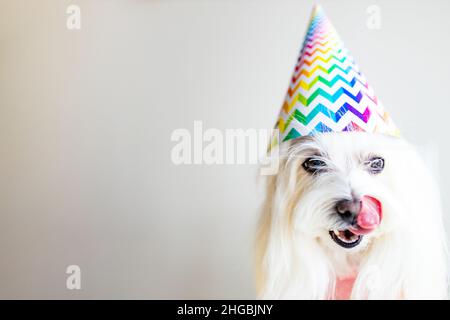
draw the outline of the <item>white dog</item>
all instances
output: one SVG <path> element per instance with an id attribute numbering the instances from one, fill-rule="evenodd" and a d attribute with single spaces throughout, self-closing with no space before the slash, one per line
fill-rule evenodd
<path id="1" fill-rule="evenodd" d="M 280 169 L 277 175 L 269 177 L 265 204 L 258 231 L 256 268 L 258 293 L 261 298 L 278 299 L 439 299 L 447 297 L 447 262 L 444 230 L 438 191 L 428 171 L 427 164 L 423 162 L 411 145 L 401 139 L 382 135 L 357 132 L 326 133 L 311 137 L 303 137 L 283 143 L 280 147 Z"/>

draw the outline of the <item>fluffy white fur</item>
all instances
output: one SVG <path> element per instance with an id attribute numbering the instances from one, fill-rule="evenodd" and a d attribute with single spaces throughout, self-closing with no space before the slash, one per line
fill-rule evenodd
<path id="1" fill-rule="evenodd" d="M 354 274 L 356 278 L 351 294 L 351 299 L 438 299 L 447 298 L 447 262 L 444 230 L 438 190 L 424 162 L 411 145 L 401 139 L 380 135 L 353 132 L 349 133 L 331 133 L 297 139 L 282 144 L 280 148 L 280 168 L 277 175 L 268 177 L 266 198 L 259 226 L 257 241 L 256 270 L 258 294 L 263 299 L 335 299 L 336 280 Z M 381 201 L 383 210 L 383 220 L 375 231 L 364 237 L 360 245 L 351 249 L 342 248 L 333 241 L 328 232 L 338 226 L 340 221 L 334 211 L 336 199 L 348 198 L 352 195 L 372 195 Z M 311 175 L 304 170 L 301 165 L 307 157 L 317 152 L 321 153 L 328 166 L 327 172 Z M 368 173 L 363 164 L 364 160 L 371 155 L 379 155 L 385 158 L 385 167 L 382 173 L 375 175 Z"/>

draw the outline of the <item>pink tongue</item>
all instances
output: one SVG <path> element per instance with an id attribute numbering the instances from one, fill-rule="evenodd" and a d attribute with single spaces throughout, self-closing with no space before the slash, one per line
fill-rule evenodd
<path id="1" fill-rule="evenodd" d="M 356 234 L 366 234 L 370 232 L 374 229 L 380 224 L 382 216 L 381 202 L 375 198 L 370 196 L 363 196 L 361 199 L 362 204 L 361 205 L 361 209 L 358 215 L 357 219 L 357 223 L 359 227 L 358 229 L 351 229 L 352 232 Z"/>

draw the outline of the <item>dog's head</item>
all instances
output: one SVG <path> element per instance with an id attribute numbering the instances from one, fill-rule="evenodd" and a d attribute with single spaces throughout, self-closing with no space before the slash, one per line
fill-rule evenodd
<path id="1" fill-rule="evenodd" d="M 265 297 L 293 297 L 323 299 L 334 295 L 333 290 L 337 278 L 357 275 L 352 291 L 353 298 L 407 297 L 430 297 L 447 295 L 445 241 L 439 197 L 439 191 L 429 170 L 430 162 L 425 162 L 413 146 L 403 139 L 379 134 L 359 132 L 334 132 L 288 140 L 278 146 L 280 165 L 277 174 L 268 178 L 266 197 L 258 230 L 257 247 L 257 274 L 259 293 Z"/>
<path id="2" fill-rule="evenodd" d="M 392 228 L 396 218 L 390 214 L 396 201 L 396 186 L 391 182 L 403 178 L 399 166 L 409 158 L 401 158 L 402 140 L 387 136 L 354 132 L 356 133 L 335 133 L 323 134 L 313 137 L 305 137 L 291 141 L 284 150 L 285 160 L 283 169 L 292 209 L 290 220 L 296 230 L 309 235 L 332 249 L 340 248 L 349 252 L 359 251 L 365 248 L 372 238 L 381 236 L 383 232 Z"/>

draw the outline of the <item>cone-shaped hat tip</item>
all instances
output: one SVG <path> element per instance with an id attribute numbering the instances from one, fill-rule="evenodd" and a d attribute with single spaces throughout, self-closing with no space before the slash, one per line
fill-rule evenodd
<path id="1" fill-rule="evenodd" d="M 316 19 L 320 16 L 323 16 L 324 14 L 324 12 L 321 5 L 319 4 L 315 4 L 311 13 L 310 20 L 310 24 Z"/>
<path id="2" fill-rule="evenodd" d="M 312 13 L 312 16 L 314 16 L 320 13 L 323 13 L 323 10 L 321 5 L 317 3 L 317 4 L 314 5 Z"/>

